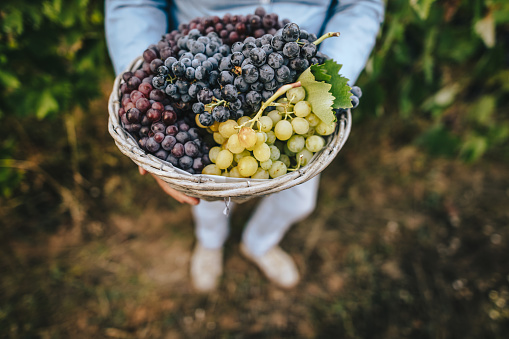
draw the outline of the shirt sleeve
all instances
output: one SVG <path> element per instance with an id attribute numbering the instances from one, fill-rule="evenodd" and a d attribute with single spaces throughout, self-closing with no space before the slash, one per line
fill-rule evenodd
<path id="1" fill-rule="evenodd" d="M 370 54 L 375 44 L 376 38 L 384 18 L 384 4 L 382 0 L 339 0 L 332 10 L 330 18 L 326 23 L 323 29 L 324 33 L 329 32 L 340 32 L 340 36 L 336 38 L 330 38 L 321 43 L 320 50 L 337 62 L 343 65 L 340 72 L 344 76 L 349 79 L 349 84 L 353 85 L 364 68 Z"/>
<path id="2" fill-rule="evenodd" d="M 122 73 L 135 58 L 141 55 L 146 48 L 151 44 L 156 44 L 167 31 L 168 27 L 168 23 L 167 4 L 166 0 L 105 0 L 105 28 L 106 40 L 109 53 L 116 75 Z"/>

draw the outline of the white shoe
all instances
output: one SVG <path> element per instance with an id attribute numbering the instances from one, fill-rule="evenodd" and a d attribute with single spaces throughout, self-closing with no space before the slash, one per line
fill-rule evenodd
<path id="1" fill-rule="evenodd" d="M 209 292 L 215 290 L 217 287 L 219 278 L 222 274 L 222 268 L 223 252 L 222 248 L 214 249 L 209 249 L 202 246 L 201 244 L 197 243 L 192 256 L 190 270 L 192 283 L 195 289 L 200 292 Z"/>
<path id="2" fill-rule="evenodd" d="M 263 255 L 259 257 L 254 257 L 249 251 L 244 243 L 241 243 L 240 248 L 241 253 L 247 258 L 255 263 L 267 277 L 271 281 L 280 287 L 289 289 L 297 285 L 300 279 L 296 265 L 292 258 L 278 246 L 275 246 L 268 251 Z"/>

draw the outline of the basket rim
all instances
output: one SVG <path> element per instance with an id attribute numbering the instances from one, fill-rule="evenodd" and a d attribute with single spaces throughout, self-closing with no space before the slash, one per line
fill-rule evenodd
<path id="1" fill-rule="evenodd" d="M 160 178 L 174 188 L 189 195 L 204 198 L 254 197 L 274 193 L 295 186 L 308 180 L 322 172 L 334 159 L 346 142 L 350 133 L 352 123 L 351 110 L 349 109 L 339 119 L 337 129 L 325 148 L 316 153 L 312 161 L 305 166 L 276 178 L 256 181 L 245 180 L 232 182 L 218 182 L 208 176 L 201 174 L 181 174 L 171 164 L 143 151 L 132 136 L 121 126 L 118 111 L 120 107 L 120 87 L 122 81 L 122 73 L 115 78 L 112 91 L 109 97 L 108 106 L 109 117 L 108 122 L 108 130 L 120 151 L 127 156 L 140 167 Z M 144 58 L 140 56 L 131 62 L 126 71 L 134 71 L 140 68 Z"/>

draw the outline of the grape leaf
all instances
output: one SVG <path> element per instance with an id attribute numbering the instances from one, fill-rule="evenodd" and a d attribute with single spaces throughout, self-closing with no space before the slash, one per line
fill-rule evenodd
<path id="1" fill-rule="evenodd" d="M 330 92 L 332 85 L 325 82 L 318 81 L 317 82 L 309 67 L 300 75 L 298 79 L 306 91 L 307 95 L 306 99 L 311 105 L 313 113 L 321 119 L 325 123 L 330 125 L 337 119 L 332 109 L 333 103 L 335 98 Z"/>
<path id="2" fill-rule="evenodd" d="M 330 92 L 335 97 L 333 107 L 334 109 L 343 108 L 349 108 L 353 107 L 350 98 L 352 94 L 350 93 L 351 87 L 347 83 L 348 79 L 339 74 L 342 65 L 337 63 L 334 60 L 330 59 L 321 64 L 311 66 L 311 70 L 317 81 L 324 81 L 332 85 Z"/>

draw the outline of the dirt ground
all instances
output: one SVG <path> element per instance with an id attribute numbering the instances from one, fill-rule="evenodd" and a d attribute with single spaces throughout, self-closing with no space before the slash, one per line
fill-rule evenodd
<path id="1" fill-rule="evenodd" d="M 91 106 L 92 122 L 78 128 L 78 138 L 91 137 L 80 145 L 79 170 L 65 169 L 61 176 L 82 178 L 84 183 L 75 186 L 62 182 L 71 192 L 66 201 L 65 189 L 59 192 L 37 173 L 27 173 L 25 190 L 0 207 L 1 230 L 0 251 L 0 338 L 470 338 L 505 338 L 509 330 L 509 184 L 508 159 L 491 155 L 472 166 L 453 159 L 432 158 L 408 142 L 417 127 L 399 122 L 397 117 L 366 119 L 354 125 L 350 138 L 336 160 L 323 172 L 317 209 L 305 220 L 295 225 L 280 244 L 295 260 L 303 278 L 296 288 L 286 291 L 271 285 L 257 268 L 240 256 L 238 244 L 245 221 L 256 204 L 255 200 L 239 206 L 232 214 L 232 231 L 225 248 L 224 259 L 225 267 L 218 291 L 207 295 L 196 294 L 191 287 L 188 269 L 194 239 L 190 208 L 172 201 L 162 193 L 151 178 L 139 176 L 133 163 L 117 150 L 106 130 L 104 100 Z M 51 165 L 48 176 L 58 177 L 60 173 Z M 81 114 L 76 121 L 86 121 Z"/>

